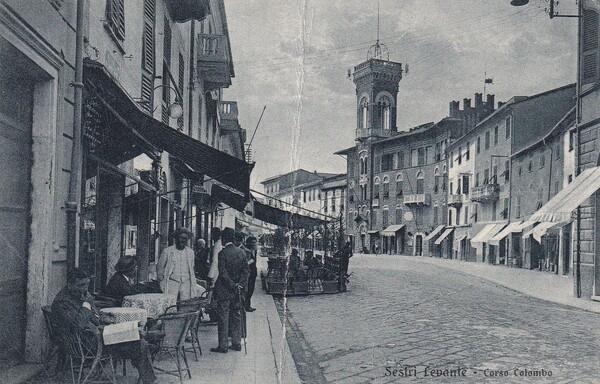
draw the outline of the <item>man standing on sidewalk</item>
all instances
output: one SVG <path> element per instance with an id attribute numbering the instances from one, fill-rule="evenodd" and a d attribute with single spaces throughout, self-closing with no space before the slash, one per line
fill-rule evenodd
<path id="1" fill-rule="evenodd" d="M 229 318 L 231 312 L 231 326 L 232 344 L 231 349 L 241 351 L 241 313 L 243 296 L 240 298 L 240 294 L 244 295 L 247 287 L 249 272 L 246 255 L 242 250 L 233 244 L 235 231 L 231 228 L 225 228 L 222 233 L 222 240 L 224 247 L 218 255 L 218 264 L 219 274 L 215 284 L 215 289 L 214 294 L 217 301 L 218 315 L 218 332 L 219 346 L 215 348 L 211 348 L 211 352 L 224 353 L 228 353 Z"/>

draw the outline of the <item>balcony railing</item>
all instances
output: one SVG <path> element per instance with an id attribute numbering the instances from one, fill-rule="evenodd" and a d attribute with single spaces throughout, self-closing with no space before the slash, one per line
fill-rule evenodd
<path id="1" fill-rule="evenodd" d="M 431 196 L 428 194 L 412 194 L 408 195 L 404 195 L 404 204 L 407 205 L 430 205 L 431 203 Z"/>
<path id="2" fill-rule="evenodd" d="M 198 52 L 197 56 L 199 75 L 201 79 L 205 82 L 205 88 L 211 90 L 222 87 L 231 85 L 231 66 L 226 37 L 222 35 L 210 34 L 198 34 Z"/>
<path id="3" fill-rule="evenodd" d="M 484 184 L 486 185 L 479 186 L 472 188 L 471 193 L 471 200 L 477 202 L 488 202 L 498 200 L 499 194 L 500 189 L 498 184 Z"/>
<path id="4" fill-rule="evenodd" d="M 452 194 L 454 195 L 449 195 L 448 200 L 448 205 L 451 206 L 459 206 L 463 204 L 467 199 L 467 195 L 463 194 Z"/>

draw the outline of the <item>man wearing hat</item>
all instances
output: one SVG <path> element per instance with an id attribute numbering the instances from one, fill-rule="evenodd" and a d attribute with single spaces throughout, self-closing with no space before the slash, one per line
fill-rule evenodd
<path id="1" fill-rule="evenodd" d="M 196 296 L 198 292 L 195 277 L 195 258 L 194 251 L 188 245 L 188 241 L 193 237 L 191 232 L 184 228 L 179 228 L 173 233 L 174 241 L 174 245 L 167 247 L 160 256 L 157 265 L 157 276 L 162 293 L 178 295 L 178 300 L 186 300 Z"/>
<path id="2" fill-rule="evenodd" d="M 80 269 L 75 269 L 69 274 L 68 285 L 57 294 L 51 306 L 51 321 L 63 348 L 69 337 L 75 332 L 80 332 L 85 328 L 94 329 L 102 324 L 110 324 L 113 320 L 110 316 L 98 311 L 88 290 L 90 279 L 86 272 Z M 145 340 L 141 340 L 103 346 L 105 350 L 118 356 L 131 359 L 133 364 L 137 368 L 143 384 L 150 384 L 155 382 L 156 378 L 150 357 L 148 344 Z"/>
<path id="3" fill-rule="evenodd" d="M 114 299 L 118 302 L 119 306 L 122 302 L 124 296 L 153 292 L 151 288 L 142 284 L 132 284 L 137 272 L 137 261 L 135 257 L 131 256 L 124 256 L 120 258 L 115 266 L 115 272 L 109 281 L 104 291 L 105 295 Z"/>

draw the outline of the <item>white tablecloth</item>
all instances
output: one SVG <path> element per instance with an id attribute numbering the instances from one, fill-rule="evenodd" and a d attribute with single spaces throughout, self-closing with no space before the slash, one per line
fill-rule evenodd
<path id="1" fill-rule="evenodd" d="M 143 327 L 146 323 L 148 315 L 146 310 L 142 308 L 107 307 L 100 310 L 101 312 L 113 315 L 116 323 L 120 323 L 130 321 L 139 321 L 139 326 Z"/>
<path id="2" fill-rule="evenodd" d="M 123 307 L 142 308 L 146 310 L 148 318 L 156 318 L 163 314 L 168 307 L 176 304 L 177 300 L 177 296 L 168 294 L 156 293 L 148 293 L 144 294 L 125 296 L 122 303 Z"/>

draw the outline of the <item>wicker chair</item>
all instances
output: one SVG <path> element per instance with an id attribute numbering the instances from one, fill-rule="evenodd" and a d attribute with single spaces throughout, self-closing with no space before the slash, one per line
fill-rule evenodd
<path id="1" fill-rule="evenodd" d="M 160 367 L 154 366 L 155 369 L 161 372 L 179 377 L 181 384 L 183 381 L 183 371 L 187 371 L 189 377 L 191 380 L 191 372 L 189 367 L 185 350 L 185 339 L 193 319 L 198 317 L 199 311 L 194 312 L 172 313 L 168 311 L 159 318 L 163 325 L 165 336 L 162 341 L 157 355 L 155 361 L 160 360 L 160 357 L 166 354 L 176 361 L 177 370 L 171 370 Z M 182 367 L 181 360 L 182 359 L 186 367 Z"/>
<path id="2" fill-rule="evenodd" d="M 198 360 L 198 353 L 201 357 L 202 353 L 202 349 L 201 348 L 198 334 L 200 325 L 200 319 L 204 309 L 206 305 L 206 297 L 204 295 L 200 297 L 178 302 L 177 307 L 178 312 L 194 312 L 199 314 L 193 318 L 189 328 L 188 334 L 191 341 L 192 348 L 197 362 Z"/>
<path id="3" fill-rule="evenodd" d="M 84 384 L 91 378 L 93 374 L 99 375 L 103 373 L 107 373 L 107 368 L 110 368 L 110 375 L 107 375 L 108 381 L 104 380 L 93 381 L 96 382 L 105 382 L 116 383 L 116 374 L 113 363 L 113 359 L 111 355 L 103 353 L 103 346 L 102 337 L 97 327 L 91 323 L 81 330 L 74 330 L 66 335 L 63 335 L 62 345 L 66 356 L 69 360 L 72 379 L 74 384 Z"/>

